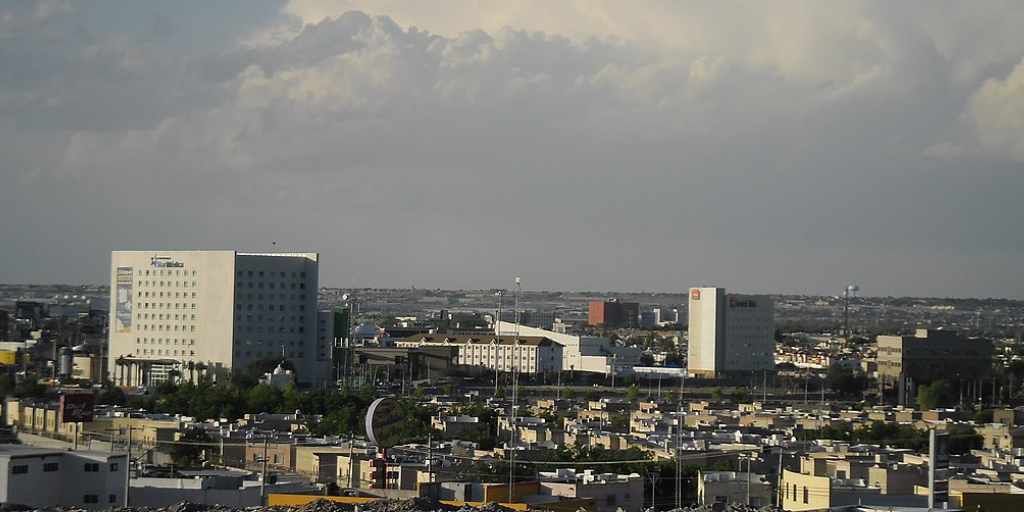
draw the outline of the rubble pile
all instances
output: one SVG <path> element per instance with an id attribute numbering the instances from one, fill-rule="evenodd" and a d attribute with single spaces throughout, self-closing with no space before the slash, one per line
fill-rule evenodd
<path id="1" fill-rule="evenodd" d="M 110 512 L 517 512 L 496 503 L 488 502 L 476 507 L 465 505 L 459 507 L 442 503 L 437 500 L 428 498 L 399 499 L 381 499 L 357 505 L 343 503 L 322 499 L 315 500 L 305 505 L 262 507 L 235 508 L 217 505 L 206 505 L 187 502 L 183 502 L 164 508 L 136 507 L 128 507 L 109 509 Z M 783 512 L 778 507 L 770 506 L 759 508 L 737 503 L 725 505 L 706 505 L 674 509 L 668 512 Z M 84 509 L 55 507 L 41 508 L 9 503 L 0 503 L 0 512 L 80 512 Z M 649 508 L 643 512 L 655 512 Z"/>
<path id="2" fill-rule="evenodd" d="M 784 512 L 781 508 L 774 506 L 756 507 L 740 503 L 731 503 L 726 505 L 716 504 L 718 505 L 709 504 L 692 507 L 685 507 L 672 510 L 668 512 Z M 649 509 L 644 512 L 651 512 Z"/>

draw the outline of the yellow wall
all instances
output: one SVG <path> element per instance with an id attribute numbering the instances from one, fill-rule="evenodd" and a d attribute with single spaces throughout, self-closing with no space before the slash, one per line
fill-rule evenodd
<path id="1" fill-rule="evenodd" d="M 277 494 L 270 494 L 268 497 L 268 506 L 299 506 L 307 504 L 320 499 L 342 503 L 351 504 L 360 504 L 378 500 L 381 498 L 350 497 L 311 495 Z M 525 511 L 530 509 L 527 504 L 519 503 L 499 503 L 503 506 L 514 510 Z M 442 503 L 458 507 L 463 505 L 480 506 L 484 502 L 468 502 L 442 501 Z M 546 509 L 550 507 L 543 507 Z"/>
<path id="2" fill-rule="evenodd" d="M 16 364 L 16 351 L 6 350 L 0 350 L 0 364 L 7 365 L 12 365 Z"/>
<path id="3" fill-rule="evenodd" d="M 484 484 L 484 502 L 510 502 L 515 503 L 520 501 L 527 496 L 538 494 L 540 487 L 537 481 L 516 483 L 512 488 L 511 499 L 509 499 L 509 486 L 506 484 Z"/>
<path id="4" fill-rule="evenodd" d="M 1016 512 L 1024 510 L 1024 494 L 990 493 L 963 493 L 960 497 L 955 494 L 951 496 L 951 505 L 956 504 L 958 497 L 960 502 L 958 506 L 966 511 L 973 512 L 980 508 L 986 512 Z"/>
<path id="5" fill-rule="evenodd" d="M 826 476 L 815 476 L 792 472 L 787 470 L 783 474 L 783 509 L 789 511 L 798 511 L 830 508 L 831 503 L 831 479 Z"/>

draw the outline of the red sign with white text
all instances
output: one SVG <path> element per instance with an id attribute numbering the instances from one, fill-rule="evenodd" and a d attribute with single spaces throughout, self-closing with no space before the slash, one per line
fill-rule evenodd
<path id="1" fill-rule="evenodd" d="M 69 423 L 82 422 L 92 422 L 94 414 L 94 395 L 90 394 L 78 394 L 76 395 L 63 395 L 60 400 L 61 418 L 61 422 Z"/>

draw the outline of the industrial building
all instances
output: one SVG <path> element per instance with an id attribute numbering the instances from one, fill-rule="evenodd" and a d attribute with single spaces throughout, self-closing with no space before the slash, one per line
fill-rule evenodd
<path id="1" fill-rule="evenodd" d="M 918 329 L 914 336 L 895 336 L 881 335 L 877 337 L 878 350 L 877 359 L 880 385 L 884 387 L 899 387 L 901 379 L 910 379 L 914 385 L 925 384 L 941 379 L 954 382 L 976 379 L 986 375 L 992 366 L 993 342 L 989 339 L 972 339 L 961 337 L 953 330 Z"/>
<path id="2" fill-rule="evenodd" d="M 730 373 L 774 370 L 774 302 L 768 295 L 749 295 L 727 294 L 724 288 L 712 287 L 696 287 L 689 290 L 689 335 L 687 372 L 692 375 L 706 377 L 715 377 Z"/>
<path id="3" fill-rule="evenodd" d="M 439 346 L 451 346 L 458 347 L 457 364 L 467 366 L 477 366 L 506 372 L 515 371 L 522 373 L 537 374 L 551 371 L 556 372 L 561 370 L 563 357 L 563 347 L 549 338 L 535 336 L 495 335 L 491 334 L 471 335 L 439 334 L 428 333 L 414 335 L 398 341 L 396 345 L 401 348 L 409 348 Z"/>
<path id="4" fill-rule="evenodd" d="M 639 303 L 633 303 L 621 302 L 616 299 L 605 301 L 589 301 L 588 324 L 593 326 L 602 325 L 606 327 L 638 328 L 639 324 Z"/>
<path id="5" fill-rule="evenodd" d="M 319 337 L 317 315 L 319 256 L 315 253 L 288 254 L 284 253 L 254 254 L 231 251 L 116 251 L 112 253 L 109 346 L 109 366 L 116 383 L 123 385 L 154 385 L 176 375 L 189 380 L 205 374 L 214 378 L 228 368 L 241 368 L 258 359 L 278 356 L 294 363 L 299 383 L 321 385 L 330 379 L 332 346 L 317 347 L 317 343 L 332 343 L 333 336 Z"/>

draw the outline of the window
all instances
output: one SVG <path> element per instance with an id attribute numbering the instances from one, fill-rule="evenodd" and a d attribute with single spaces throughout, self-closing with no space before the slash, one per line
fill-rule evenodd
<path id="1" fill-rule="evenodd" d="M 26 465 L 16 465 L 11 467 L 11 473 L 14 474 L 27 474 L 28 472 L 28 466 Z"/>
<path id="2" fill-rule="evenodd" d="M 110 466 L 110 470 L 111 472 L 115 472 L 118 471 L 119 467 L 118 463 L 111 463 Z"/>
<path id="3" fill-rule="evenodd" d="M 99 464 L 97 463 L 86 463 L 84 466 L 84 471 L 87 472 L 98 472 L 99 470 Z"/>
<path id="4" fill-rule="evenodd" d="M 94 504 L 98 503 L 98 495 L 94 494 L 86 494 L 83 498 L 83 502 L 87 504 Z"/>
<path id="5" fill-rule="evenodd" d="M 110 503 L 112 504 L 117 502 L 116 494 L 110 494 L 108 503 Z"/>
<path id="6" fill-rule="evenodd" d="M 59 469 L 59 463 L 54 462 L 52 463 L 44 463 L 43 467 L 43 471 L 46 472 L 51 472 L 58 471 Z"/>

